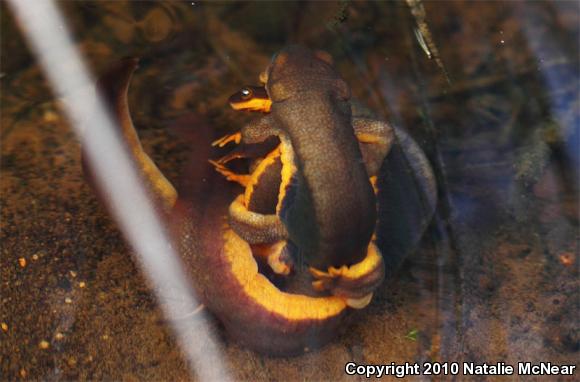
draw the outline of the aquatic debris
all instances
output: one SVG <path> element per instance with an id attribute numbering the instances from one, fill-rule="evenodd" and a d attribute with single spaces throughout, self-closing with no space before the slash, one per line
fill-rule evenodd
<path id="1" fill-rule="evenodd" d="M 451 80 L 442 60 L 436 45 L 426 21 L 426 12 L 424 8 L 422 0 L 406 0 L 408 6 L 409 6 L 417 24 L 417 27 L 414 32 L 418 42 L 429 59 L 433 58 L 443 74 L 448 84 L 450 84 Z"/>
<path id="2" fill-rule="evenodd" d="M 405 335 L 405 338 L 410 340 L 412 341 L 416 341 L 418 337 L 419 331 L 419 330 L 415 328 L 411 330 Z"/>
<path id="3" fill-rule="evenodd" d="M 49 342 L 45 340 L 41 340 L 43 341 L 40 341 L 38 346 L 40 347 L 38 348 L 45 350 L 49 348 L 50 346 Z"/>

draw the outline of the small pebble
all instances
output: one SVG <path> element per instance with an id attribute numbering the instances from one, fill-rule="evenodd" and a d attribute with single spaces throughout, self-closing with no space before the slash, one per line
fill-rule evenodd
<path id="1" fill-rule="evenodd" d="M 49 344 L 46 340 L 42 340 L 39 344 L 39 348 L 42 349 L 47 349 L 49 348 Z"/>
<path id="2" fill-rule="evenodd" d="M 37 259 L 38 261 L 39 257 L 37 254 L 35 254 L 32 256 L 32 260 L 36 261 Z"/>
<path id="3" fill-rule="evenodd" d="M 569 266 L 573 265 L 575 261 L 574 256 L 575 255 L 571 252 L 564 252 L 560 254 L 559 258 L 561 263 L 565 266 Z"/>
<path id="4" fill-rule="evenodd" d="M 71 367 L 76 365 L 77 361 L 75 357 L 70 357 L 68 360 L 68 365 L 71 366 Z"/>
<path id="5" fill-rule="evenodd" d="M 86 287 L 86 283 L 82 281 L 79 283 L 79 287 L 81 288 L 85 288 Z"/>
<path id="6" fill-rule="evenodd" d="M 65 303 L 70 304 L 72 303 L 72 299 L 68 297 L 65 298 Z"/>
<path id="7" fill-rule="evenodd" d="M 44 113 L 43 117 L 46 122 L 53 122 L 58 121 L 59 117 L 59 115 L 53 111 L 52 110 L 48 110 Z"/>
<path id="8" fill-rule="evenodd" d="M 58 332 L 55 335 L 55 339 L 60 340 L 61 340 L 65 337 L 64 336 L 62 333 Z"/>
<path id="9" fill-rule="evenodd" d="M 3 321 L 0 325 L 0 326 L 4 332 L 7 332 L 8 330 L 8 325 L 4 322 Z"/>
<path id="10" fill-rule="evenodd" d="M 18 259 L 18 262 L 21 268 L 22 266 L 22 268 L 26 267 L 27 262 L 25 258 L 24 259 L 23 257 Z"/>
<path id="11" fill-rule="evenodd" d="M 71 270 L 70 272 L 69 270 L 70 275 L 74 278 L 78 275 L 77 274 L 76 272 Z"/>
<path id="12" fill-rule="evenodd" d="M 24 378 L 26 378 L 27 374 L 26 370 L 24 368 L 20 369 L 20 373 L 19 371 L 21 377 Z"/>

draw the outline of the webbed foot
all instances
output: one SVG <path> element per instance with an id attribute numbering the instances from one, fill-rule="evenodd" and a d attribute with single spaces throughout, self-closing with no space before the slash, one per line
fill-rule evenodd
<path id="1" fill-rule="evenodd" d="M 348 305 L 353 308 L 358 309 L 362 308 L 370 302 L 373 292 L 380 284 L 384 277 L 384 265 L 382 257 L 377 247 L 372 243 L 368 246 L 367 256 L 362 261 L 356 264 L 349 266 L 344 265 L 338 268 L 330 266 L 327 271 L 322 271 L 311 267 L 309 270 L 311 274 L 315 279 L 312 283 L 313 288 L 318 291 L 328 291 L 335 296 L 344 297 Z"/>

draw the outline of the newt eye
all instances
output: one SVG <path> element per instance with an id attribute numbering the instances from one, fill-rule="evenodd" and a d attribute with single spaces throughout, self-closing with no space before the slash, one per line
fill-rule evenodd
<path id="1" fill-rule="evenodd" d="M 246 100 L 250 99 L 253 95 L 253 93 L 251 89 L 249 88 L 243 88 L 241 91 L 241 98 L 244 100 Z"/>

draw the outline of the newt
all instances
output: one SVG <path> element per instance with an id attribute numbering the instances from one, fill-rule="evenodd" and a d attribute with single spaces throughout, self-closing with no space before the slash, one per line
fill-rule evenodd
<path id="1" fill-rule="evenodd" d="M 276 243 L 277 251 L 271 254 L 278 259 L 285 246 L 278 244 L 288 241 L 293 249 L 311 266 L 311 272 L 315 278 L 314 287 L 349 299 L 351 306 L 362 307 L 369 302 L 373 291 L 382 282 L 383 272 L 382 258 L 378 250 L 367 251 L 376 225 L 376 201 L 372 184 L 393 141 L 393 132 L 388 125 L 380 121 L 362 118 L 352 119 L 349 88 L 334 68 L 332 58 L 324 52 L 312 52 L 301 47 L 292 46 L 287 48 L 277 55 L 261 78 L 265 84 L 265 88 L 247 86 L 229 98 L 230 105 L 237 110 L 261 111 L 269 115 L 244 127 L 240 132 L 220 139 L 214 143 L 220 147 L 230 142 L 255 144 L 273 136 L 279 137 L 280 145 L 261 164 L 252 175 L 238 175 L 223 166 L 232 156 L 227 156 L 215 162 L 216 169 L 230 180 L 238 182 L 246 187 L 245 198 L 238 197 L 230 210 L 230 221 L 233 229 L 250 243 Z M 275 214 L 259 215 L 249 206 L 254 187 L 269 169 L 263 163 L 270 163 L 277 168 L 282 164 L 278 201 Z M 270 260 L 286 273 L 288 268 Z M 367 143 L 372 143 L 372 149 L 361 149 Z"/>

